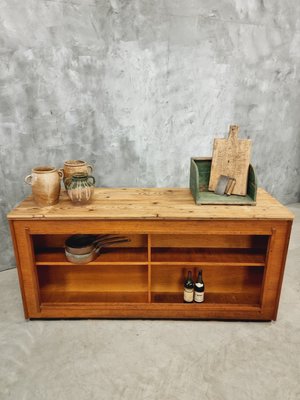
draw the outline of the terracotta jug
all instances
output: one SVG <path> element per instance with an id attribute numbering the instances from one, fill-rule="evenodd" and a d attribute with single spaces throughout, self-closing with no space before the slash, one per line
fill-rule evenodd
<path id="1" fill-rule="evenodd" d="M 60 187 L 61 187 L 60 183 L 63 176 L 62 172 L 51 166 L 40 166 L 32 169 L 32 173 L 25 177 L 25 182 L 32 186 L 32 190 L 33 198 L 36 204 L 40 207 L 50 206 L 55 204 L 59 202 Z"/>
<path id="2" fill-rule="evenodd" d="M 62 172 L 63 172 L 64 178 L 64 183 L 67 178 L 71 177 L 76 174 L 83 174 L 90 175 L 93 169 L 91 165 L 88 165 L 85 161 L 79 160 L 69 160 L 64 162 L 64 167 L 58 170 Z"/>

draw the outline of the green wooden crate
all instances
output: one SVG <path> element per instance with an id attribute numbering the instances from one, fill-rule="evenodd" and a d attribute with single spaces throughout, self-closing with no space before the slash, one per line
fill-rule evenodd
<path id="1" fill-rule="evenodd" d="M 212 158 L 191 158 L 190 173 L 190 188 L 196 204 L 215 204 L 238 205 L 256 205 L 257 182 L 254 170 L 251 163 L 249 167 L 247 190 L 246 196 L 232 195 L 229 196 L 225 195 L 218 195 L 208 190 Z"/>

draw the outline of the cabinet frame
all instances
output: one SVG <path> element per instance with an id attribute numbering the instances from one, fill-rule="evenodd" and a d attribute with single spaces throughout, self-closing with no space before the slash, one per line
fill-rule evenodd
<path id="1" fill-rule="evenodd" d="M 10 219 L 10 224 L 16 257 L 25 318 L 33 319 L 38 318 L 165 318 L 200 319 L 271 320 L 276 320 L 283 276 L 292 222 L 291 220 L 253 219 L 226 220 L 218 219 L 205 220 L 149 219 L 108 219 L 87 220 L 77 219 L 69 220 L 60 218 L 56 220 L 34 219 L 23 220 L 19 219 Z M 269 237 L 262 280 L 260 301 L 260 305 L 217 303 L 187 304 L 175 302 L 152 302 L 151 280 L 153 279 L 152 269 L 160 267 L 152 259 L 152 247 L 151 243 L 153 236 L 159 234 L 170 236 L 170 232 L 177 235 L 230 235 L 234 236 L 243 235 L 265 235 Z M 71 235 L 79 232 L 92 234 L 109 233 L 147 235 L 147 261 L 145 266 L 148 270 L 147 277 L 147 285 L 148 289 L 147 302 L 72 302 L 42 303 L 37 269 L 43 266 L 36 266 L 36 256 L 31 235 Z M 187 269 L 191 264 L 182 262 Z M 170 265 L 170 275 L 174 266 Z"/>

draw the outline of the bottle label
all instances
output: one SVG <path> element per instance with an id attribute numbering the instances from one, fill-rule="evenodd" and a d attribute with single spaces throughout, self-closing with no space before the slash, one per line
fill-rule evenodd
<path id="1" fill-rule="evenodd" d="M 195 290 L 194 297 L 194 301 L 199 303 L 204 301 L 204 292 L 196 292 Z"/>
<path id="2" fill-rule="evenodd" d="M 194 291 L 195 290 L 191 289 L 184 288 L 184 301 L 187 302 L 193 302 Z"/>

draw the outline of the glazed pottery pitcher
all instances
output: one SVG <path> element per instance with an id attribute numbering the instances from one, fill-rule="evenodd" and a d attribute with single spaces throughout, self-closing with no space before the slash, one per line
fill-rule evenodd
<path id="1" fill-rule="evenodd" d="M 61 187 L 60 183 L 63 176 L 62 172 L 51 166 L 40 166 L 32 169 L 32 173 L 25 177 L 25 182 L 32 186 L 32 190 L 33 198 L 36 204 L 40 207 L 50 206 L 55 204 L 59 202 L 60 187 Z"/>
<path id="2" fill-rule="evenodd" d="M 69 197 L 73 203 L 78 205 L 88 203 L 91 199 L 93 194 L 95 182 L 95 177 L 86 175 L 83 173 L 80 174 L 76 174 L 70 177 L 67 177 L 64 181 L 67 191 Z"/>

